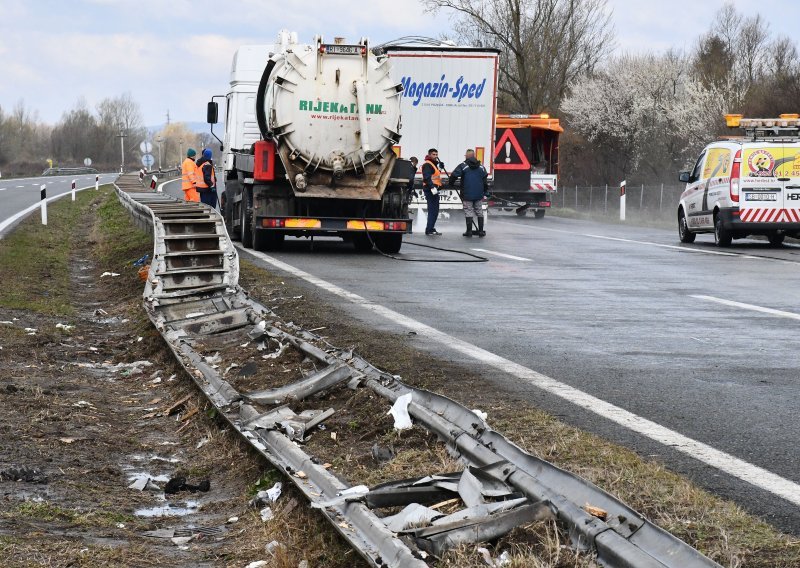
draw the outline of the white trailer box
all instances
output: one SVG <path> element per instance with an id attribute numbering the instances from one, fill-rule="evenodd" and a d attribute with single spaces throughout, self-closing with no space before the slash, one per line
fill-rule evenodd
<path id="1" fill-rule="evenodd" d="M 403 86 L 401 105 L 401 142 L 394 150 L 403 158 L 419 157 L 421 167 L 428 148 L 435 147 L 439 152 L 439 158 L 445 165 L 448 172 L 462 162 L 466 148 L 475 149 L 477 156 L 492 177 L 497 93 L 499 51 L 494 49 L 446 46 L 424 46 L 392 45 L 382 48 L 391 59 L 391 73 L 394 80 Z M 441 197 L 441 208 L 460 208 L 462 203 L 455 192 L 445 191 Z"/>

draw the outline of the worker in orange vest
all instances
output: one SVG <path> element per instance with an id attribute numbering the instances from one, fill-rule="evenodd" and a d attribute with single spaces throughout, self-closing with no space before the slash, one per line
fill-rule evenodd
<path id="1" fill-rule="evenodd" d="M 439 191 L 442 186 L 441 172 L 444 168 L 444 164 L 438 160 L 438 152 L 435 148 L 431 148 L 426 156 L 422 167 L 423 189 L 427 204 L 427 223 L 425 231 L 425 235 L 434 236 L 442 235 L 436 230 L 435 225 L 439 212 Z"/>
<path id="2" fill-rule="evenodd" d="M 182 188 L 186 201 L 192 202 L 200 202 L 200 196 L 197 190 L 197 166 L 194 159 L 196 152 L 193 148 L 188 148 L 187 152 L 187 156 L 184 160 L 181 167 L 182 173 Z"/>
<path id="3" fill-rule="evenodd" d="M 199 193 L 201 201 L 215 209 L 217 204 L 217 193 L 216 180 L 214 166 L 212 159 L 212 149 L 206 148 L 202 151 L 201 158 L 196 162 L 197 168 L 197 189 Z"/>

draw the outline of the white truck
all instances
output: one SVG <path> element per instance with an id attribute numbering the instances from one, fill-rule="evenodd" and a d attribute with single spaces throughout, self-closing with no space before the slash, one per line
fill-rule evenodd
<path id="1" fill-rule="evenodd" d="M 497 95 L 499 51 L 495 49 L 457 46 L 441 43 L 433 44 L 393 43 L 380 46 L 378 50 L 390 57 L 392 78 L 401 84 L 402 141 L 395 146 L 395 152 L 402 158 L 418 157 L 420 169 L 428 148 L 437 148 L 440 158 L 449 172 L 463 161 L 465 149 L 470 148 L 476 150 L 476 157 L 484 164 L 491 179 L 493 175 L 493 157 Z M 440 197 L 441 209 L 461 208 L 461 201 L 455 191 L 445 190 Z M 419 191 L 411 205 L 424 205 L 424 199 Z M 417 186 L 421 181 L 421 170 L 417 170 Z"/>
<path id="2" fill-rule="evenodd" d="M 404 191 L 413 176 L 413 166 L 391 151 L 400 141 L 401 85 L 392 78 L 388 57 L 373 54 L 366 39 L 350 45 L 340 38 L 329 44 L 318 35 L 311 44 L 298 44 L 297 35 L 281 30 L 274 45 L 244 46 L 235 52 L 226 104 L 224 140 L 224 215 L 229 232 L 245 246 L 261 250 L 280 247 L 286 236 L 338 236 L 353 242 L 358 250 L 369 250 L 374 245 L 386 253 L 399 252 L 404 234 L 412 230 Z M 208 106 L 208 123 L 217 124 L 220 110 L 213 97 Z"/>

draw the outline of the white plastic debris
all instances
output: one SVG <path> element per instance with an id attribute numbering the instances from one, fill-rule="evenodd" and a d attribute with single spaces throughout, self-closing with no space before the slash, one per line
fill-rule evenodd
<path id="1" fill-rule="evenodd" d="M 221 356 L 218 352 L 213 355 L 204 357 L 205 362 L 209 364 L 210 365 L 214 365 L 218 364 L 221 360 Z"/>
<path id="2" fill-rule="evenodd" d="M 260 561 L 256 561 L 252 562 L 245 566 L 245 568 L 262 568 L 267 566 L 268 565 L 267 561 L 261 560 Z"/>
<path id="3" fill-rule="evenodd" d="M 229 518 L 228 518 L 226 522 L 226 524 L 232 524 L 238 522 L 239 518 L 238 516 L 233 516 Z"/>
<path id="4" fill-rule="evenodd" d="M 117 277 L 121 275 L 118 273 L 110 272 L 106 271 L 101 274 L 101 278 L 104 277 Z"/>
<path id="5" fill-rule="evenodd" d="M 13 325 L 15 324 L 11 321 L 7 320 L 2 320 L 4 321 L 0 321 L 0 324 L 7 325 Z"/>
<path id="6" fill-rule="evenodd" d="M 472 412 L 475 414 L 485 422 L 487 421 L 488 415 L 487 413 L 479 409 L 472 409 Z"/>
<path id="7" fill-rule="evenodd" d="M 203 316 L 206 314 L 203 312 L 193 312 L 191 313 L 186 314 L 185 319 L 192 318 Z"/>
<path id="8" fill-rule="evenodd" d="M 194 539 L 194 535 L 186 537 L 175 537 L 171 538 L 171 540 L 175 545 L 180 547 L 181 546 L 185 545 L 192 541 Z"/>
<path id="9" fill-rule="evenodd" d="M 397 430 L 401 430 L 408 429 L 412 427 L 411 419 L 408 413 L 408 406 L 411 402 L 413 393 L 409 392 L 399 397 L 395 402 L 390 410 L 387 414 L 391 414 L 395 419 L 394 428 Z"/>
<path id="10" fill-rule="evenodd" d="M 298 565 L 298 568 L 309 568 L 309 564 L 307 560 L 304 559 L 300 561 Z"/>
<path id="11" fill-rule="evenodd" d="M 280 357 L 285 352 L 288 347 L 288 343 L 286 344 L 280 343 L 279 348 L 275 351 L 265 355 L 261 355 L 263 359 L 276 359 Z"/>
<path id="12" fill-rule="evenodd" d="M 116 527 L 120 529 L 124 529 L 126 525 L 123 523 L 118 523 L 117 522 Z"/>
<path id="13" fill-rule="evenodd" d="M 24 330 L 28 335 L 34 335 L 37 331 L 37 329 L 35 328 L 26 327 Z"/>
<path id="14" fill-rule="evenodd" d="M 84 408 L 89 408 L 94 406 L 93 404 L 87 401 L 83 400 L 79 400 L 78 402 L 72 404 L 73 407 Z"/>
<path id="15" fill-rule="evenodd" d="M 56 326 L 57 329 L 60 329 L 66 332 L 68 332 L 72 330 L 76 326 L 72 325 L 69 325 L 61 323 L 57 323 Z"/>
<path id="16" fill-rule="evenodd" d="M 210 441 L 210 437 L 205 437 L 199 441 L 196 446 L 196 449 L 199 449 L 205 445 Z"/>
<path id="17" fill-rule="evenodd" d="M 285 545 L 275 540 L 269 542 L 265 547 L 266 552 L 274 556 L 276 550 L 280 548 L 285 548 Z"/>
<path id="18" fill-rule="evenodd" d="M 501 568 L 510 564 L 511 562 L 510 554 L 508 550 L 504 551 L 495 559 L 492 558 L 490 552 L 485 547 L 480 547 L 476 549 L 482 556 L 485 563 L 492 568 Z"/>
<path id="19" fill-rule="evenodd" d="M 276 482 L 271 489 L 266 490 L 266 497 L 274 504 L 280 496 L 282 491 L 282 482 Z"/>
<path id="20" fill-rule="evenodd" d="M 261 521 L 266 522 L 273 519 L 274 515 L 270 507 L 266 507 L 260 510 Z"/>

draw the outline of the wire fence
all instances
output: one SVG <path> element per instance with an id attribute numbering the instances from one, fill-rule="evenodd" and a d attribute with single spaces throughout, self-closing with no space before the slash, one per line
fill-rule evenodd
<path id="1" fill-rule="evenodd" d="M 619 217 L 620 203 L 620 187 L 608 185 L 590 186 L 574 186 L 560 185 L 551 202 L 553 207 L 565 210 L 570 210 L 591 216 L 600 216 Z M 685 186 L 661 184 L 648 185 L 644 184 L 634 185 L 628 184 L 626 188 L 626 214 L 642 215 L 665 220 L 671 220 L 675 217 L 681 193 L 685 190 Z"/>

